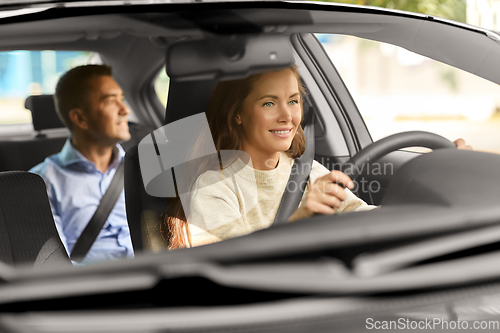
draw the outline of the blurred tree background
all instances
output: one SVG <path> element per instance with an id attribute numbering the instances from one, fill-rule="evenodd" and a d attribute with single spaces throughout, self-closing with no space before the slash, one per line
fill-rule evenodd
<path id="1" fill-rule="evenodd" d="M 322 0 L 322 1 L 361 5 L 375 6 L 419 13 L 432 15 L 461 22 L 466 22 L 466 0 Z"/>

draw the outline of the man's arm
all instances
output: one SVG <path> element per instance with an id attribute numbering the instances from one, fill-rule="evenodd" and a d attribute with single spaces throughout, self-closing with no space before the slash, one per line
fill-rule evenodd
<path id="1" fill-rule="evenodd" d="M 56 194 L 53 186 L 51 182 L 47 179 L 46 175 L 47 171 L 47 166 L 46 162 L 42 162 L 28 171 L 34 173 L 38 175 L 43 179 L 46 186 L 47 193 L 52 213 L 56 228 L 58 232 L 60 238 L 69 256 L 68 248 L 67 239 L 65 235 L 61 217 L 59 212 L 57 208 L 58 206 L 58 202 Z"/>
<path id="2" fill-rule="evenodd" d="M 56 228 L 58 232 L 60 238 L 68 254 L 69 255 L 67 240 L 64 231 L 60 214 L 57 211 L 55 207 L 57 207 L 57 200 L 54 198 L 53 191 L 49 190 L 49 186 L 47 184 L 47 192 L 49 197 L 49 201 L 51 208 L 52 213 Z"/>

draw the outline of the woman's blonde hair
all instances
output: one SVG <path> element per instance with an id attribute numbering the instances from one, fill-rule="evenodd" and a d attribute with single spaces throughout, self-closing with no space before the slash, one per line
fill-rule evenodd
<path id="1" fill-rule="evenodd" d="M 215 146 L 217 151 L 224 150 L 242 150 L 242 130 L 236 120 L 236 116 L 242 112 L 244 101 L 251 92 L 255 83 L 264 75 L 270 72 L 286 70 L 291 70 L 297 79 L 299 87 L 299 92 L 301 97 L 305 94 L 305 89 L 300 78 L 297 66 L 294 65 L 288 68 L 277 70 L 273 70 L 255 74 L 243 79 L 220 82 L 216 87 L 212 95 L 207 108 L 206 115 Z M 179 198 L 167 199 L 165 211 L 163 215 L 161 230 L 164 237 L 168 243 L 169 249 L 174 249 L 187 247 L 185 236 L 186 233 L 189 246 L 191 243 L 190 234 L 185 213 Z M 305 139 L 302 127 L 299 125 L 297 131 L 289 149 L 285 152 L 288 157 L 295 158 L 301 156 L 305 148 Z M 300 102 L 301 110 L 303 107 L 303 98 L 300 98 Z M 193 183 L 197 179 L 192 179 Z"/>

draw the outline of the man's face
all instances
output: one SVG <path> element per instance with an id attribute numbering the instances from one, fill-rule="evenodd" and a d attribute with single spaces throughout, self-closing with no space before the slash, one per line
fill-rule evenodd
<path id="1" fill-rule="evenodd" d="M 89 97 L 89 108 L 86 113 L 87 117 L 88 132 L 97 143 L 108 145 L 113 145 L 119 142 L 129 140 L 131 136 L 129 132 L 128 121 L 128 115 L 130 111 L 124 103 L 124 98 L 122 90 L 112 77 L 108 76 L 101 76 L 90 80 L 89 84 L 91 89 L 91 93 Z"/>

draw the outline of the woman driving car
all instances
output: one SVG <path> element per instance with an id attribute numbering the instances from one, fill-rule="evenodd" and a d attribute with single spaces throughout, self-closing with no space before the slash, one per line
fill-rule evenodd
<path id="1" fill-rule="evenodd" d="M 242 151 L 247 158 L 235 158 L 231 162 L 206 171 L 196 178 L 191 188 L 189 208 L 183 207 L 180 199 L 176 199 L 167 206 L 163 221 L 167 229 L 166 235 L 170 249 L 203 245 L 247 234 L 268 227 L 273 223 L 286 187 L 295 158 L 303 153 L 305 145 L 304 133 L 302 129 L 304 88 L 296 65 L 288 68 L 255 74 L 244 79 L 220 82 L 212 95 L 206 114 L 211 134 L 220 158 L 220 150 Z M 340 171 L 331 171 L 314 160 L 308 182 L 300 204 L 288 221 L 294 221 L 316 214 L 329 214 L 374 209 L 350 191 L 354 186 L 352 180 Z M 470 148 L 460 139 L 454 142 L 460 148 Z"/>

